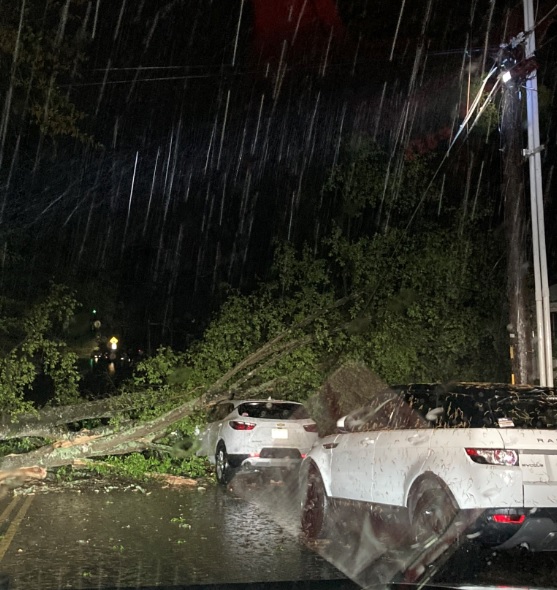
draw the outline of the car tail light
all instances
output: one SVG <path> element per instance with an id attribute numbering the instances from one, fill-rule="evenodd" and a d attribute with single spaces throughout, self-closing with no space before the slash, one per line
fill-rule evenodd
<path id="1" fill-rule="evenodd" d="M 491 516 L 492 520 L 497 523 L 514 524 L 523 524 L 525 520 L 526 516 L 523 514 L 495 514 Z"/>
<path id="2" fill-rule="evenodd" d="M 488 449 L 466 448 L 466 452 L 472 461 L 482 464 L 510 466 L 515 466 L 519 465 L 519 456 L 517 452 L 513 450 L 501 449 Z"/>
<path id="3" fill-rule="evenodd" d="M 317 431 L 317 425 L 314 423 L 310 424 L 307 424 L 303 425 L 304 430 L 307 432 L 316 433 Z"/>
<path id="4" fill-rule="evenodd" d="M 240 421 L 233 420 L 235 421 L 230 421 L 229 424 L 234 430 L 242 430 L 240 431 L 252 430 L 256 427 L 255 423 Z"/>

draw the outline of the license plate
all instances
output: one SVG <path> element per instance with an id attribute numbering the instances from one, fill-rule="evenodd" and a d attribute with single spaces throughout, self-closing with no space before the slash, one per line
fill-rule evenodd
<path id="1" fill-rule="evenodd" d="M 287 439 L 288 437 L 288 430 L 284 429 L 278 429 L 274 428 L 276 429 L 272 429 L 272 438 L 275 439 Z"/>

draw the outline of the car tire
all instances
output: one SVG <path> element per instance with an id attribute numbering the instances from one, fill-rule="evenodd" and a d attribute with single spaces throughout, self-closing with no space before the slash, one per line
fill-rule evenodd
<path id="1" fill-rule="evenodd" d="M 439 484 L 429 483 L 420 486 L 416 493 L 415 497 L 414 508 L 412 512 L 411 531 L 412 543 L 423 547 L 433 540 L 438 538 L 445 533 L 454 520 L 458 513 L 458 506 L 450 493 L 444 489 Z"/>
<path id="2" fill-rule="evenodd" d="M 222 485 L 227 485 L 233 477 L 233 469 L 229 461 L 228 455 L 225 444 L 221 441 L 217 446 L 215 457 L 215 469 L 217 482 Z"/>
<path id="3" fill-rule="evenodd" d="M 330 502 L 328 497 L 320 474 L 317 468 L 313 465 L 309 468 L 303 492 L 301 522 L 302 535 L 309 540 L 313 540 L 326 537 L 327 520 L 330 510 Z"/>
<path id="4" fill-rule="evenodd" d="M 376 513 L 372 511 L 371 513 L 367 513 L 365 517 L 369 524 L 366 525 L 366 520 L 364 520 L 364 526 L 371 530 L 371 534 L 374 540 L 387 549 L 391 550 L 402 549 L 406 549 L 409 542 L 410 521 L 408 519 L 407 514 L 384 514 L 380 511 Z"/>

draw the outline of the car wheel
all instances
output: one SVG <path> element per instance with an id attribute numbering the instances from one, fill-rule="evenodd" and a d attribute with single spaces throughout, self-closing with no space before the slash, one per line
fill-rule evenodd
<path id="1" fill-rule="evenodd" d="M 428 544 L 431 540 L 439 538 L 449 527 L 458 513 L 458 507 L 448 492 L 437 486 L 429 486 L 419 490 L 417 496 L 412 518 L 412 542 L 421 546 Z"/>
<path id="2" fill-rule="evenodd" d="M 388 549 L 405 549 L 409 541 L 409 537 L 410 523 L 405 515 L 399 514 L 384 514 L 380 511 L 376 512 L 372 512 L 366 515 L 367 523 L 364 519 L 364 524 L 371 532 L 373 539 Z"/>
<path id="3" fill-rule="evenodd" d="M 230 464 L 225 444 L 221 441 L 217 447 L 215 456 L 216 474 L 216 478 L 219 484 L 226 485 L 231 479 L 233 474 L 233 470 Z"/>
<path id="4" fill-rule="evenodd" d="M 322 479 L 316 467 L 313 466 L 309 468 L 302 505 L 301 523 L 302 533 L 309 540 L 321 538 L 325 535 L 326 525 L 329 509 L 329 499 L 326 493 Z"/>

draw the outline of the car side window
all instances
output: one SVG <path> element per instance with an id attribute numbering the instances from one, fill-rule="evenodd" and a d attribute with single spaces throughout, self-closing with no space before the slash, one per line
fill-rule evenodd
<path id="1" fill-rule="evenodd" d="M 360 432 L 381 430 L 404 429 L 428 428 L 429 424 L 421 414 L 413 409 L 402 399 L 391 399 L 380 405 L 378 409 L 376 406 L 366 406 L 348 416 L 346 422 L 346 428 L 352 432 Z"/>
<path id="2" fill-rule="evenodd" d="M 430 427 L 429 423 L 422 414 L 410 405 L 404 399 L 400 399 L 392 402 L 388 424 L 388 429 L 413 429 L 428 428 Z"/>
<path id="3" fill-rule="evenodd" d="M 348 416 L 346 422 L 347 429 L 351 432 L 364 432 L 369 431 L 382 430 L 387 428 L 390 414 L 391 405 L 391 401 L 386 401 L 378 407 L 375 405 L 365 406 Z"/>

